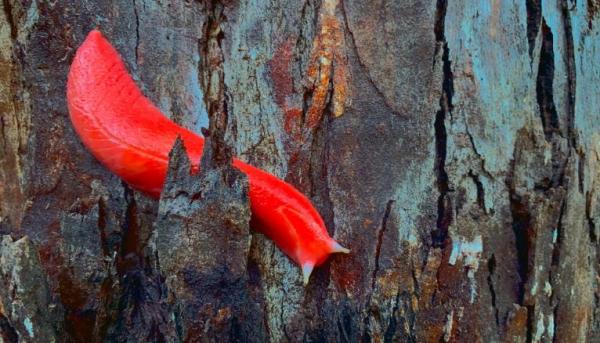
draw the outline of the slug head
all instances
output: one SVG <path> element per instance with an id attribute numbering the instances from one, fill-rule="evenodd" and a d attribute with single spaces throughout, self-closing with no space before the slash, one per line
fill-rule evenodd
<path id="1" fill-rule="evenodd" d="M 324 224 L 318 213 L 309 213 L 306 211 L 300 211 L 288 206 L 281 206 L 276 211 L 280 216 L 282 223 L 285 227 L 285 232 L 293 236 L 291 238 L 294 244 L 290 244 L 287 252 L 302 268 L 304 284 L 306 285 L 314 268 L 325 262 L 330 254 L 337 253 L 349 253 L 350 250 L 342 246 L 328 235 Z"/>

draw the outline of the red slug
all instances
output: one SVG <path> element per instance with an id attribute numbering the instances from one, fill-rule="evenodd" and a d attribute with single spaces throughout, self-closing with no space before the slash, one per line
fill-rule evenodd
<path id="1" fill-rule="evenodd" d="M 67 82 L 67 101 L 71 120 L 77 133 L 85 145 L 100 162 L 134 188 L 155 198 L 159 198 L 166 175 L 169 159 L 168 155 L 177 137 L 182 137 L 194 171 L 198 171 L 204 143 L 203 138 L 171 121 L 148 99 L 140 91 L 128 73 L 119 54 L 98 30 L 92 30 L 79 48 L 72 63 Z M 323 220 L 309 200 L 291 185 L 266 172 L 234 159 L 232 165 L 247 175 L 249 182 L 249 194 L 252 216 L 251 224 L 253 229 L 264 234 L 275 242 L 288 256 L 302 267 L 304 282 L 306 284 L 314 267 L 322 264 L 331 253 L 349 253 L 348 249 L 344 248 L 328 235 Z"/>

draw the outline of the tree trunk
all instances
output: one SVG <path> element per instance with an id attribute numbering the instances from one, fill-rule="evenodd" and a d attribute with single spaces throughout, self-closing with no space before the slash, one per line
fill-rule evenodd
<path id="1" fill-rule="evenodd" d="M 600 2 L 563 0 L 429 0 L 391 1 L 329 0 L 233 1 L 85 0 L 79 1 L 3 0 L 0 23 L 0 341 L 85 341 L 295 341 L 447 341 L 600 341 L 598 246 L 600 205 Z M 181 144 L 173 149 L 167 182 L 160 202 L 132 190 L 97 162 L 77 138 L 69 120 L 65 97 L 66 76 L 75 51 L 92 28 L 100 28 L 121 54 L 145 94 L 176 122 L 200 134 L 200 127 L 210 127 L 201 175 L 190 177 Z M 231 153 L 290 182 L 311 199 L 323 217 L 332 236 L 353 252 L 334 256 L 317 270 L 304 288 L 300 269 L 268 239 L 250 230 L 246 179 L 226 163 Z"/>

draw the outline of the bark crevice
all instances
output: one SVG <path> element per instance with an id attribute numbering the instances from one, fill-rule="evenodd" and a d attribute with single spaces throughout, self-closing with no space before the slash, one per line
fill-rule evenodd
<path id="1" fill-rule="evenodd" d="M 470 176 L 473 181 L 476 187 L 477 193 L 477 203 L 482 210 L 486 213 L 485 194 L 485 190 L 481 181 L 478 174 L 474 173 L 471 169 L 468 175 Z"/>
<path id="2" fill-rule="evenodd" d="M 374 290 L 376 284 L 377 274 L 379 270 L 379 260 L 385 232 L 387 230 L 388 222 L 393 205 L 395 201 L 390 199 L 387 203 L 384 214 L 382 220 L 380 228 L 377 233 L 377 241 L 376 245 L 374 267 L 371 284 L 371 289 Z"/>
<path id="3" fill-rule="evenodd" d="M 553 86 L 555 65 L 554 65 L 553 33 L 547 25 L 545 19 L 542 18 L 541 33 L 542 31 L 542 39 L 538 72 L 536 86 L 536 90 L 537 100 L 539 108 L 541 121 L 547 141 L 550 141 L 553 134 L 561 134 L 558 116 L 555 105 L 553 96 L 554 90 Z"/>
<path id="4" fill-rule="evenodd" d="M 444 248 L 448 237 L 448 229 L 452 221 L 451 204 L 451 200 L 448 196 L 449 188 L 449 182 L 448 175 L 445 169 L 447 150 L 447 140 L 446 119 L 448 114 L 451 114 L 453 108 L 452 99 L 454 90 L 453 81 L 453 77 L 449 55 L 449 50 L 445 35 L 445 19 L 447 8 L 447 0 L 438 0 L 436 10 L 436 20 L 434 28 L 434 32 L 437 42 L 435 55 L 439 56 L 439 50 L 442 49 L 443 76 L 442 87 L 442 95 L 439 100 L 439 109 L 436 114 L 434 125 L 436 153 L 435 166 L 437 178 L 437 186 L 439 194 L 437 202 L 437 220 L 436 229 L 432 231 L 432 247 L 437 248 Z"/>
<path id="5" fill-rule="evenodd" d="M 137 6 L 137 0 L 132 0 L 133 13 L 135 17 L 135 49 L 134 54 L 135 52 L 135 57 L 136 67 L 138 67 L 139 63 L 139 55 L 140 33 L 140 18 Z"/>
<path id="6" fill-rule="evenodd" d="M 488 285 L 490 291 L 491 299 L 491 304 L 493 309 L 496 325 L 498 328 L 500 325 L 499 314 L 499 310 L 496 303 L 497 299 L 496 291 L 494 286 L 493 277 L 496 267 L 496 262 L 495 255 L 493 254 L 488 260 L 488 275 L 487 279 Z"/>
<path id="7" fill-rule="evenodd" d="M 519 288 L 519 303 L 523 305 L 526 290 L 525 289 L 529 275 L 530 269 L 530 255 L 531 216 L 526 199 L 516 193 L 515 189 L 511 187 L 509 197 L 512 222 L 512 228 L 515 239 L 515 246 L 517 254 L 518 272 L 520 277 Z"/>
<path id="8" fill-rule="evenodd" d="M 533 51 L 534 53 L 536 39 L 538 35 L 540 26 L 540 22 L 542 18 L 542 13 L 541 0 L 526 0 L 527 22 L 527 35 L 529 46 L 529 55 L 533 60 Z"/>
<path id="9" fill-rule="evenodd" d="M 225 143 L 225 134 L 228 122 L 227 95 L 223 63 L 224 59 L 222 48 L 222 41 L 225 37 L 221 26 L 226 20 L 224 13 L 224 5 L 219 2 L 210 1 L 206 2 L 207 17 L 202 32 L 202 37 L 199 41 L 200 56 L 204 56 L 199 67 L 199 76 L 203 90 L 205 104 L 209 117 L 209 131 L 203 131 L 205 136 L 210 135 L 211 139 L 206 141 L 211 145 L 211 149 L 205 149 L 202 159 L 202 165 L 207 163 L 219 167 L 230 164 L 232 156 L 231 147 Z"/>
<path id="10" fill-rule="evenodd" d="M 0 313 L 0 340 L 5 340 L 6 342 L 13 343 L 17 343 L 19 340 L 19 336 L 17 332 L 13 327 L 5 316 Z"/>
<path id="11" fill-rule="evenodd" d="M 569 144 L 573 147 L 577 149 L 578 145 L 577 137 L 575 129 L 575 113 L 576 91 L 576 70 L 575 53 L 571 15 L 568 0 L 562 0 L 561 4 L 564 28 L 565 46 L 565 54 L 567 78 L 567 131 L 569 139 Z"/>
<path id="12" fill-rule="evenodd" d="M 10 30 L 10 37 L 14 42 L 17 38 L 18 33 L 18 29 L 17 25 L 13 16 L 13 6 L 11 2 L 11 0 L 3 0 L 3 8 L 7 22 L 9 26 Z"/>

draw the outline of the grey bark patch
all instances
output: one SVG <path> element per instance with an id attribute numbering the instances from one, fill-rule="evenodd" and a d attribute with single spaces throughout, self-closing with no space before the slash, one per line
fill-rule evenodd
<path id="1" fill-rule="evenodd" d="M 434 33 L 430 25 L 434 20 L 434 6 L 427 2 L 413 1 L 390 2 L 382 1 L 352 1 L 343 1 L 347 13 L 348 27 L 354 40 L 360 61 L 365 68 L 374 86 L 383 96 L 385 103 L 396 112 L 403 114 L 412 113 L 414 106 L 427 98 L 428 86 L 432 79 L 430 64 L 422 61 L 431 61 L 434 53 Z M 404 80 L 409 82 L 402 83 L 398 80 Z"/>
<path id="2" fill-rule="evenodd" d="M 169 292 L 169 297 L 181 339 L 192 340 L 202 337 L 209 340 L 221 337 L 229 337 L 234 340 L 260 341 L 266 332 L 256 319 L 261 318 L 260 309 L 252 301 L 248 289 L 247 264 L 251 237 L 249 231 L 250 212 L 247 196 L 248 188 L 246 178 L 230 166 L 211 168 L 209 163 L 203 163 L 201 175 L 190 175 L 190 164 L 181 141 L 178 139 L 171 153 L 168 176 L 160 203 L 154 242 L 158 255 L 161 272 L 164 276 Z M 205 147 L 211 149 L 209 140 Z"/>
<path id="3" fill-rule="evenodd" d="M 27 236 L 15 241 L 9 236 L 4 235 L 0 243 L 0 299 L 4 315 L 7 319 L 9 324 L 23 341 L 30 342 L 40 341 L 49 342 L 61 341 L 60 334 L 63 325 L 62 318 L 63 312 L 61 304 L 52 296 L 39 260 L 36 249 Z"/>

